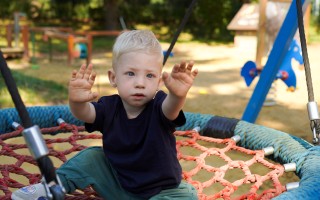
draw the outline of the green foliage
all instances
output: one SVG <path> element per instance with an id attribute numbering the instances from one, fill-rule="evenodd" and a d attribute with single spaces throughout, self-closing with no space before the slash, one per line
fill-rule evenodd
<path id="1" fill-rule="evenodd" d="M 233 17 L 239 9 L 241 5 L 238 0 L 216 0 L 214 1 L 199 1 L 193 17 L 191 21 L 192 24 L 190 25 L 188 30 L 194 35 L 195 35 L 199 38 L 215 40 L 223 40 L 227 41 L 232 39 L 230 32 L 226 28 L 229 23 Z"/>
<path id="2" fill-rule="evenodd" d="M 312 16 L 310 21 L 311 21 L 309 29 L 308 42 L 312 43 L 313 42 L 319 42 L 320 40 L 320 33 L 319 35 L 320 29 L 320 15 L 318 16 Z"/>
<path id="3" fill-rule="evenodd" d="M 58 26 L 71 27 L 78 30 L 84 28 L 94 30 L 121 29 L 119 17 L 123 17 L 128 29 L 136 29 L 141 25 L 145 25 L 152 28 L 159 35 L 161 40 L 170 41 L 177 30 L 192 0 L 116 0 L 16 0 L 12 1 L 0 1 L 0 21 L 13 21 L 13 13 L 17 11 L 25 13 L 31 24 L 37 26 Z M 198 0 L 196 5 L 183 31 L 185 33 L 191 36 L 192 39 L 203 41 L 209 40 L 220 41 L 232 41 L 233 33 L 227 30 L 227 26 L 235 15 L 243 3 L 254 2 L 258 2 L 258 0 Z M 312 22 L 315 27 L 319 30 L 320 24 L 320 14 Z"/>
<path id="4" fill-rule="evenodd" d="M 51 4 L 52 8 L 55 12 L 55 18 L 59 18 L 63 20 L 68 20 L 76 18 L 77 19 L 82 19 L 89 18 L 89 16 L 87 12 L 89 8 L 90 5 L 88 0 L 76 0 L 78 1 L 70 0 L 53 0 Z"/>
<path id="5" fill-rule="evenodd" d="M 316 18 L 315 23 L 316 28 L 317 26 L 317 31 L 319 34 L 320 30 L 320 13 Z"/>
<path id="6" fill-rule="evenodd" d="M 112 49 L 113 43 L 114 45 L 115 37 L 113 36 L 109 36 L 111 37 L 95 37 L 93 41 L 94 50 L 97 51 L 111 51 Z"/>
<path id="7" fill-rule="evenodd" d="M 13 20 L 14 17 L 13 13 L 16 12 L 22 12 L 27 13 L 25 12 L 31 10 L 31 3 L 27 0 L 16 0 L 14 1 L 1 1 L 0 4 L 0 17 L 2 20 L 5 19 L 9 19 Z"/>
<path id="8" fill-rule="evenodd" d="M 145 0 L 135 0 L 134 4 L 132 1 L 122 4 L 119 8 L 121 12 L 131 28 L 135 28 L 139 24 L 152 24 L 156 31 L 160 30 L 164 27 L 168 27 L 169 32 L 162 33 L 163 39 L 171 38 L 178 28 L 189 6 L 192 1 L 180 0 L 165 1 L 161 0 L 153 0 L 149 1 Z M 228 24 L 241 6 L 241 2 L 237 0 L 202 0 L 198 1 L 183 31 L 192 34 L 195 39 L 208 40 L 206 39 L 217 40 L 232 40 L 231 33 L 226 28 Z M 137 13 L 141 13 L 138 16 Z"/>
<path id="9" fill-rule="evenodd" d="M 13 1 L 0 1 L 0 15 L 2 19 L 13 19 L 13 12 L 18 10 L 25 13 L 35 26 L 68 26 L 76 29 L 80 29 L 85 25 L 93 30 L 105 30 L 109 28 L 121 29 L 119 18 L 122 16 L 128 29 L 133 29 L 141 24 L 154 26 L 154 31 L 161 35 L 161 39 L 169 40 L 173 36 L 180 24 L 192 0 L 131 0 L 129 1 L 121 0 L 30 0 L 17 0 Z M 242 2 L 238 0 L 198 0 L 198 1 L 183 31 L 186 33 L 191 34 L 194 39 L 201 40 L 205 40 L 232 41 L 232 35 L 226 28 L 228 24 L 241 6 Z"/>

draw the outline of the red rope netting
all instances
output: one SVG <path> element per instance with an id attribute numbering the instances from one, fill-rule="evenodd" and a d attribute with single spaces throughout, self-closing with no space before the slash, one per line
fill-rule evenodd
<path id="1" fill-rule="evenodd" d="M 279 178 L 283 174 L 285 170 L 283 166 L 278 164 L 273 164 L 265 159 L 265 152 L 262 150 L 251 150 L 236 146 L 236 142 L 233 138 L 223 139 L 219 139 L 202 136 L 197 132 L 193 130 L 191 131 L 176 131 L 176 136 L 187 136 L 187 138 L 177 141 L 178 156 L 179 160 L 194 161 L 195 165 L 191 170 L 182 172 L 184 179 L 193 184 L 198 190 L 199 199 L 203 200 L 220 198 L 227 199 L 270 199 L 284 192 L 287 189 L 280 183 Z M 247 160 L 231 159 L 232 154 L 229 152 L 234 151 L 240 152 L 252 156 Z M 209 187 L 216 183 L 220 183 L 224 188 L 211 195 L 203 191 L 206 189 L 213 189 Z M 183 147 L 191 147 L 201 152 L 196 156 L 181 154 Z M 233 170 L 238 168 L 238 171 L 233 172 L 233 175 L 242 173 L 242 177 L 238 177 L 238 180 L 231 181 L 226 179 L 226 175 L 229 170 Z M 256 163 L 264 166 L 270 170 L 263 175 L 251 172 L 257 167 Z M 236 196 L 234 195 L 238 188 L 246 184 L 249 184 L 249 191 L 244 194 Z M 212 162 L 207 158 L 212 156 L 219 157 L 223 162 L 220 166 L 214 167 Z M 259 196 L 258 191 L 264 182 L 269 180 L 273 183 L 268 185 L 268 187 L 274 187 L 264 190 Z M 193 178 L 200 173 L 201 169 L 205 171 L 206 181 L 200 181 Z M 224 144 L 219 147 L 210 147 L 210 144 Z M 205 142 L 205 146 L 199 144 Z"/>
<path id="2" fill-rule="evenodd" d="M 37 167 L 34 168 L 38 169 L 36 162 L 30 154 L 27 146 L 24 142 L 21 144 L 14 144 L 4 141 L 10 138 L 21 136 L 22 130 L 22 126 L 15 131 L 11 133 L 0 135 L 0 156 L 7 156 L 17 161 L 11 164 L 0 164 L 0 170 L 2 177 L 0 175 L 0 199 L 10 199 L 11 193 L 10 187 L 14 190 L 32 184 L 39 183 L 41 180 L 41 175 L 39 171 L 35 171 L 31 173 L 25 170 L 23 166 L 26 162 Z M 53 160 L 55 167 L 59 167 L 56 163 L 62 163 L 66 162 L 68 158 L 87 147 L 87 142 L 80 142 L 85 141 L 98 139 L 101 140 L 101 134 L 92 134 L 80 133 L 84 131 L 84 127 L 71 125 L 65 123 L 61 123 L 60 126 L 49 128 L 42 128 L 41 130 L 42 134 L 62 132 L 66 133 L 68 132 L 72 134 L 58 134 L 56 138 L 49 139 L 44 138 L 49 150 L 49 155 L 51 159 L 56 158 L 59 160 Z M 91 199 L 99 199 L 97 194 L 90 188 L 87 188 L 82 191 L 77 191 L 66 197 L 66 199 L 80 200 Z M 24 176 L 29 181 L 26 183 L 22 183 L 22 181 L 13 178 L 12 174 L 21 175 L 17 178 L 22 180 Z M 61 146 L 59 147 L 55 144 L 61 144 L 65 150 L 61 150 Z M 2 196 L 1 191 L 5 194 Z"/>
<path id="3" fill-rule="evenodd" d="M 199 199 L 203 200 L 220 198 L 227 199 L 269 199 L 278 195 L 285 191 L 285 187 L 280 183 L 279 178 L 284 172 L 284 167 L 278 164 L 274 164 L 268 161 L 264 157 L 264 150 L 259 150 L 255 151 L 236 146 L 236 142 L 232 139 L 218 139 L 201 136 L 195 131 L 176 131 L 178 157 L 183 169 L 183 178 L 197 188 Z M 12 143 L 8 140 L 21 136 L 22 128 L 11 133 L 0 135 L 0 158 L 2 161 L 4 156 L 13 161 L 6 163 L 1 162 L 0 167 L 1 174 L 0 179 L 0 199 L 10 199 L 11 191 L 18 189 L 27 185 L 38 183 L 41 179 L 41 175 L 39 171 L 26 170 L 26 164 L 32 164 L 31 168 L 36 168 L 36 162 L 30 154 L 24 141 L 20 144 Z M 101 134 L 87 134 L 84 130 L 83 126 L 79 127 L 63 123 L 59 127 L 45 128 L 41 129 L 42 133 L 48 133 L 67 132 L 70 134 L 57 134 L 48 139 L 45 134 L 45 141 L 50 151 L 49 155 L 53 160 L 55 167 L 59 167 L 59 162 L 62 163 L 77 152 L 86 148 L 90 142 L 94 140 L 101 141 Z M 97 195 L 90 187 L 82 191 L 77 191 L 72 194 L 67 196 L 66 199 L 98 199 Z M 257 163 L 270 170 L 263 175 L 258 174 L 254 172 Z M 232 158 L 232 150 L 245 155 L 247 160 L 243 159 Z M 237 190 L 244 185 L 249 185 L 244 194 L 237 194 Z M 268 181 L 272 182 L 268 184 L 266 189 L 258 194 L 261 189 L 263 184 Z M 228 176 L 232 178 L 236 177 L 237 180 L 227 180 Z M 228 174 L 230 170 L 241 170 L 236 172 Z M 55 146 L 60 143 L 64 148 Z M 242 173 L 242 178 L 237 175 Z M 221 166 L 216 166 L 218 162 Z M 24 179 L 28 180 L 23 182 Z"/>

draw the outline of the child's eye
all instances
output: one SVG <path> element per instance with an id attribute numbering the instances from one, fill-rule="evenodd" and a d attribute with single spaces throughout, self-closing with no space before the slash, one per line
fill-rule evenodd
<path id="1" fill-rule="evenodd" d="M 152 74 L 147 74 L 147 76 L 146 74 L 147 78 L 153 78 L 155 76 Z"/>
<path id="2" fill-rule="evenodd" d="M 134 73 L 132 72 L 127 72 L 127 75 L 130 76 L 134 76 Z"/>

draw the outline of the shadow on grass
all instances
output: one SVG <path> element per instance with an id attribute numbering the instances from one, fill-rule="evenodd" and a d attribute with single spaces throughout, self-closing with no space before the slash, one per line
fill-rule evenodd
<path id="1" fill-rule="evenodd" d="M 31 105 L 36 105 L 43 104 L 49 102 L 53 104 L 57 104 L 66 103 L 67 97 L 67 86 L 59 84 L 53 81 L 44 80 L 26 75 L 18 71 L 12 70 L 11 72 L 17 86 L 22 99 L 26 104 Z M 1 75 L 0 80 L 0 108 L 14 107 L 11 97 L 4 82 L 4 79 Z"/>

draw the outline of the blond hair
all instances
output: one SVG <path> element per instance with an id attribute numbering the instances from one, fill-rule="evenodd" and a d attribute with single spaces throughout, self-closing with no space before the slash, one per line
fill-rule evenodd
<path id="1" fill-rule="evenodd" d="M 141 52 L 149 54 L 158 54 L 160 59 L 162 63 L 163 59 L 163 53 L 162 48 L 159 42 L 153 32 L 148 30 L 132 30 L 130 31 L 125 31 L 120 34 L 117 38 L 113 47 L 113 54 L 112 63 L 113 67 L 115 67 L 118 59 L 122 55 L 126 53 L 133 52 Z"/>

